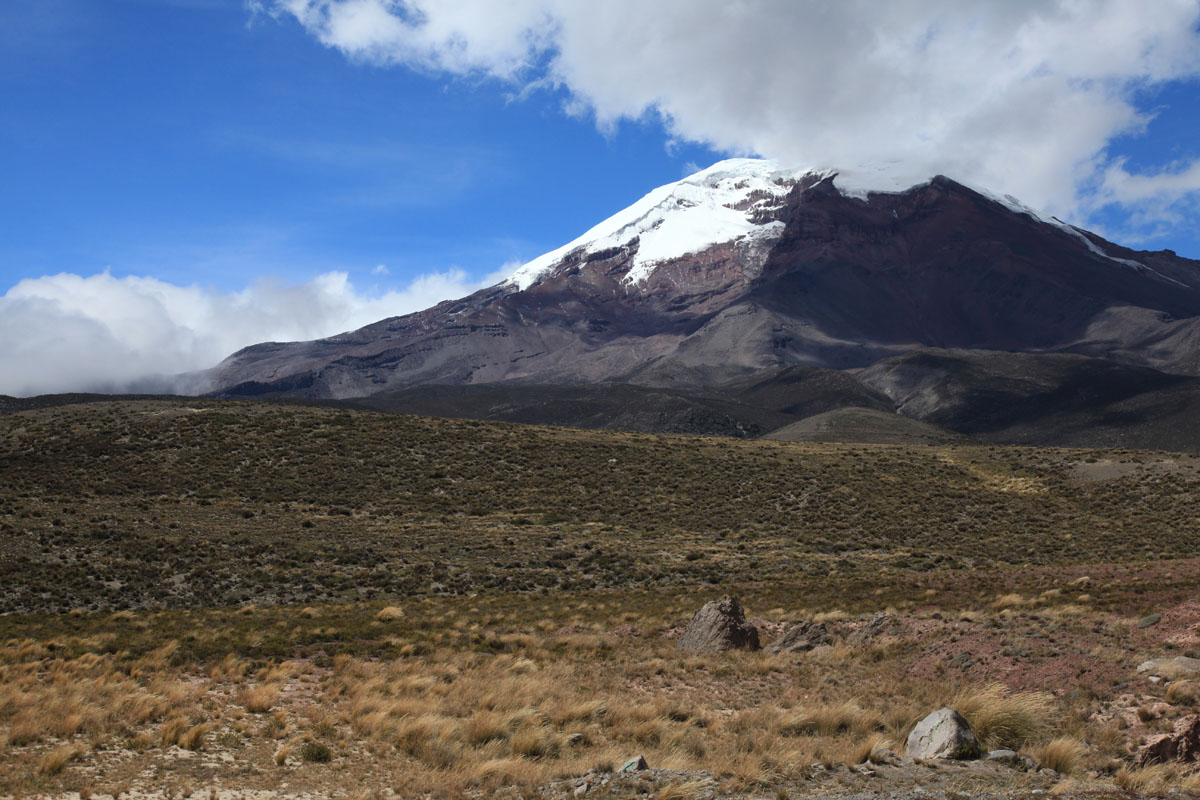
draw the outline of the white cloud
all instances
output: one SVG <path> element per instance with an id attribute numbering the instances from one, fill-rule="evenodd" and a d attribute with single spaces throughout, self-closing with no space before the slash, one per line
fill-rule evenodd
<path id="1" fill-rule="evenodd" d="M 186 388 L 166 380 L 150 381 L 150 376 L 165 376 L 208 368 L 243 346 L 266 341 L 310 340 L 357 328 L 381 319 L 420 310 L 447 299 L 460 297 L 490 283 L 472 280 L 460 269 L 420 276 L 403 289 L 373 295 L 357 290 L 344 272 L 328 272 L 297 286 L 264 280 L 235 293 L 193 286 L 180 286 L 147 277 L 116 278 L 107 272 L 86 277 L 67 273 L 20 281 L 0 298 L 0 393 L 20 396 L 65 391 L 123 391 L 139 389 Z"/>
<path id="2" fill-rule="evenodd" d="M 390 274 L 390 269 L 384 264 L 377 264 L 371 271 L 371 275 L 385 275 L 385 276 Z"/>
<path id="3" fill-rule="evenodd" d="M 356 60 L 464 75 L 487 75 L 527 87 L 553 85 L 570 91 L 569 108 L 590 110 L 601 127 L 649 113 L 661 113 L 673 137 L 707 143 L 733 153 L 758 153 L 798 164 L 844 167 L 885 164 L 915 180 L 939 172 L 1019 197 L 1052 213 L 1076 217 L 1096 206 L 1098 183 L 1105 203 L 1136 206 L 1148 197 L 1186 199 L 1200 190 L 1195 161 L 1163 174 L 1123 175 L 1105 150 L 1114 137 L 1144 130 L 1153 117 L 1136 103 L 1136 93 L 1161 83 L 1200 75 L 1199 0 L 1158 0 L 1149 6 L 1135 0 L 942 0 L 805 2 L 801 0 L 604 0 L 509 0 L 273 0 L 272 13 L 292 16 L 321 41 Z"/>

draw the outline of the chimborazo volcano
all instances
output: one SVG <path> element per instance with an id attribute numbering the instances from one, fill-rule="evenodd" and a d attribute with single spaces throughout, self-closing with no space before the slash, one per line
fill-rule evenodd
<path id="1" fill-rule="evenodd" d="M 787 170 L 765 160 L 733 159 L 661 187 L 568 244 L 521 267 L 506 281 L 461 299 L 314 342 L 256 344 L 232 355 L 206 375 L 214 394 L 336 400 L 361 399 L 365 405 L 570 424 L 551 403 L 589 403 L 595 426 L 613 425 L 612 411 L 594 407 L 600 394 L 660 409 L 727 421 L 697 429 L 757 434 L 842 407 L 864 407 L 921 418 L 945 418 L 937 387 L 954 384 L 954 430 L 984 437 L 1005 438 L 963 407 L 962 375 L 978 376 L 973 389 L 994 404 L 1013 394 L 1033 413 L 1098 413 L 1096 403 L 1113 405 L 1145 392 L 1171 391 L 1190 409 L 1194 376 L 1200 375 L 1200 263 L 1165 251 L 1134 251 L 1004 198 L 938 176 L 907 188 L 872 185 L 870 178 L 828 170 Z M 670 430 L 674 425 L 626 419 L 627 427 Z M 937 357 L 923 360 L 913 355 L 931 349 Z"/>

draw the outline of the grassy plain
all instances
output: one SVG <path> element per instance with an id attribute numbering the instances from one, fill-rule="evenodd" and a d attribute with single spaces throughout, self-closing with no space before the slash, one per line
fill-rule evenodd
<path id="1" fill-rule="evenodd" d="M 100 796 L 150 787 L 166 796 L 248 789 L 385 796 L 523 794 L 558 780 L 568 796 L 591 768 L 599 776 L 638 752 L 666 772 L 619 789 L 682 797 L 712 794 L 783 796 L 920 784 L 948 790 L 1200 789 L 1200 781 L 1179 767 L 1135 768 L 1130 755 L 1140 742 L 1195 710 L 1200 690 L 1187 679 L 1152 685 L 1134 670 L 1145 657 L 1200 654 L 1200 462 L 1177 454 L 1030 448 L 855 446 L 620 434 L 200 400 L 97 402 L 0 416 L 0 734 L 0 795 L 73 791 Z M 836 643 L 803 655 L 680 656 L 673 640 L 695 607 L 723 593 L 737 593 L 768 641 L 799 619 L 825 620 Z M 1022 750 L 1058 774 L 1034 774 L 989 764 L 957 767 L 891 764 L 913 722 L 947 702 L 962 708 L 991 745 Z M 897 622 L 885 635 L 859 642 L 867 616 L 887 609 Z"/>

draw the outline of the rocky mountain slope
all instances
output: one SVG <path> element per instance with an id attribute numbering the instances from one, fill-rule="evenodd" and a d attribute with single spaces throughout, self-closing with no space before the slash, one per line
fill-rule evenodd
<path id="1" fill-rule="evenodd" d="M 653 192 L 568 244 L 521 267 L 508 280 L 464 298 L 315 342 L 258 344 L 235 353 L 203 377 L 220 396 L 334 400 L 369 399 L 372 408 L 599 427 L 753 435 L 846 406 L 894 412 L 961 432 L 1004 438 L 1028 421 L 1037 441 L 1055 410 L 1121 425 L 1158 408 L 1191 408 L 1191 386 L 1178 376 L 1200 376 L 1200 263 L 1168 252 L 1133 251 L 1004 199 L 940 176 L 906 189 L 828 170 L 785 170 L 769 161 L 729 160 Z M 1001 374 L 1039 388 L 1036 402 L 1005 406 L 1007 395 L 980 388 Z M 1015 354 L 1011 358 L 957 357 L 948 374 L 944 356 L 919 355 L 928 349 Z M 1131 409 L 1104 409 L 1141 393 L 1169 391 L 1174 394 Z"/>
<path id="2" fill-rule="evenodd" d="M 901 191 L 875 192 L 832 172 L 786 171 L 764 161 L 734 159 L 657 190 L 568 245 L 531 262 L 499 285 L 415 314 L 387 319 L 350 333 L 312 342 L 259 344 L 236 353 L 211 372 L 212 388 L 223 394 L 347 398 L 415 385 L 503 382 L 576 383 L 615 381 L 670 387 L 720 385 L 764 369 L 790 366 L 863 367 L 885 357 L 928 346 L 995 350 L 1076 352 L 1180 372 L 1196 372 L 1195 340 L 1200 309 L 1200 264 L 1165 252 L 1135 252 L 942 177 Z"/>

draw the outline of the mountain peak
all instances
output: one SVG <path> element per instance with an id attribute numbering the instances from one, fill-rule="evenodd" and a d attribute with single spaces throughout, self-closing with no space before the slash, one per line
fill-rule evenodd
<path id="1" fill-rule="evenodd" d="M 772 217 L 782 206 L 791 189 L 805 177 L 818 174 L 810 169 L 784 169 L 771 160 L 738 158 L 722 161 L 676 182 L 659 187 L 574 240 L 523 265 L 504 283 L 523 291 L 553 272 L 554 268 L 574 253 L 582 256 L 615 249 L 637 247 L 623 282 L 629 286 L 644 282 L 660 263 L 719 244 L 748 238 L 771 240 L 780 235 L 783 225 Z"/>
<path id="2" fill-rule="evenodd" d="M 801 365 L 853 369 L 923 346 L 1034 352 L 1075 352 L 1200 375 L 1193 342 L 1200 341 L 1200 263 L 1161 253 L 1134 252 L 1007 198 L 939 176 L 908 186 L 892 169 L 862 170 L 786 166 L 762 159 L 730 159 L 657 189 L 562 247 L 531 261 L 501 284 L 405 317 L 395 317 L 342 336 L 314 342 L 250 347 L 219 365 L 210 376 L 219 391 L 348 398 L 423 383 L 467 384 L 504 382 L 583 383 L 618 380 L 657 386 L 721 384 L 758 371 Z"/>
<path id="3" fill-rule="evenodd" d="M 658 265 L 726 242 L 769 246 L 782 232 L 783 225 L 777 218 L 794 187 L 808 188 L 826 181 L 841 195 L 865 201 L 871 194 L 901 193 L 923 182 L 905 180 L 886 165 L 845 170 L 826 167 L 787 166 L 770 159 L 738 158 L 724 160 L 675 182 L 657 188 L 572 241 L 521 266 L 503 284 L 524 291 L 551 274 L 562 262 L 623 248 L 636 249 L 622 283 L 632 288 L 646 282 Z"/>

